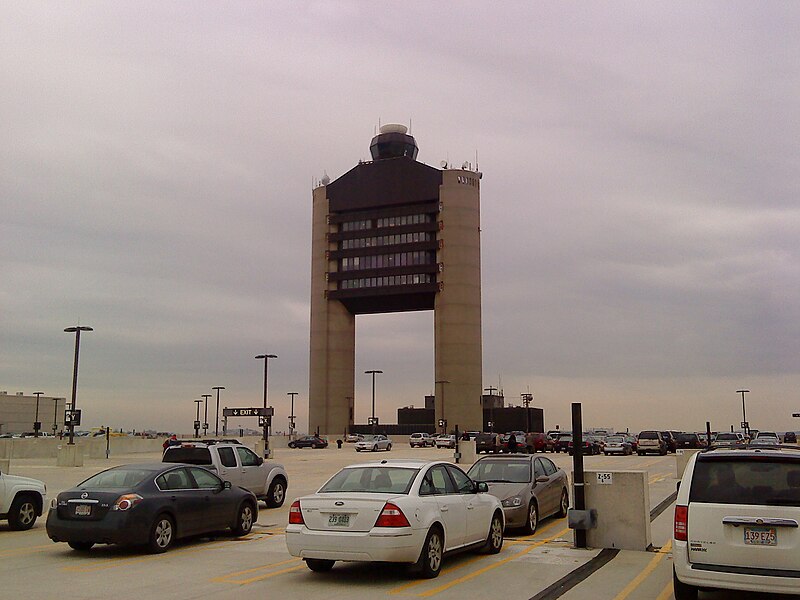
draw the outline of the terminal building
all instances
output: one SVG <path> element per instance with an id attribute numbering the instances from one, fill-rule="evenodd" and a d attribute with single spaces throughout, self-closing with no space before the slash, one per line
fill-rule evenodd
<path id="1" fill-rule="evenodd" d="M 62 397 L 54 397 L 42 395 L 37 399 L 37 395 L 26 395 L 23 391 L 12 395 L 5 391 L 0 391 L 0 434 L 32 434 L 34 430 L 34 424 L 37 420 L 37 401 L 38 403 L 38 421 L 41 425 L 40 432 L 51 434 L 63 430 L 66 399 Z"/>
<path id="2" fill-rule="evenodd" d="M 434 367 L 435 383 L 434 420 L 444 419 L 463 429 L 474 430 L 482 428 L 481 272 L 480 267 L 480 173 L 465 164 L 463 169 L 435 168 L 416 161 L 419 147 L 403 125 L 384 125 L 370 143 L 372 161 L 361 162 L 333 182 L 326 177 L 313 191 L 309 407 L 309 430 L 338 437 L 354 427 L 355 353 L 355 325 L 357 315 L 428 310 L 434 310 Z"/>

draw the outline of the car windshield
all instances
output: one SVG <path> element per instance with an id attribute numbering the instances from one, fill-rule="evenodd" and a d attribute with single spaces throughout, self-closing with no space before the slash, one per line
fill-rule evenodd
<path id="1" fill-rule="evenodd" d="M 184 463 L 198 465 L 212 465 L 211 453 L 207 447 L 181 446 L 166 448 L 162 461 L 170 463 Z"/>
<path id="2" fill-rule="evenodd" d="M 768 457 L 760 458 L 696 461 L 690 494 L 690 502 L 703 502 L 729 504 L 773 505 L 800 507 L 800 461 Z"/>
<path id="3" fill-rule="evenodd" d="M 645 431 L 640 433 L 639 438 L 640 439 L 658 439 L 658 435 L 656 432 L 650 431 Z"/>
<path id="4" fill-rule="evenodd" d="M 149 476 L 153 476 L 154 472 L 146 470 L 131 468 L 115 468 L 96 474 L 81 483 L 76 487 L 90 489 L 105 489 L 109 488 L 120 489 L 130 489 L 136 487 Z"/>
<path id="5" fill-rule="evenodd" d="M 490 483 L 527 483 L 531 481 L 531 468 L 530 461 L 526 461 L 520 460 L 512 461 L 505 459 L 482 459 L 475 463 L 470 469 L 468 474 L 473 480 Z"/>
<path id="6" fill-rule="evenodd" d="M 341 492 L 370 493 L 390 493 L 407 494 L 419 470 L 405 467 L 393 467 L 378 466 L 374 467 L 361 467 L 345 468 L 335 475 L 320 489 L 318 493 L 337 493 Z"/>

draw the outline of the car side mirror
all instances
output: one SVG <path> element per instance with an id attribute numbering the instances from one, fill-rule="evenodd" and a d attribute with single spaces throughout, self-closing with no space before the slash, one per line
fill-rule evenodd
<path id="1" fill-rule="evenodd" d="M 475 489 L 476 493 L 484 493 L 488 492 L 488 484 L 485 482 L 476 482 L 476 484 Z"/>
<path id="2" fill-rule="evenodd" d="M 222 485 L 222 488 L 227 490 L 232 488 L 232 485 L 230 481 L 224 481 Z"/>
<path id="3" fill-rule="evenodd" d="M 257 462 L 258 466 L 260 466 L 264 464 L 264 459 L 260 457 L 259 456 Z"/>
<path id="4" fill-rule="evenodd" d="M 537 476 L 535 480 L 536 483 L 546 483 L 549 481 L 549 477 L 547 476 Z"/>

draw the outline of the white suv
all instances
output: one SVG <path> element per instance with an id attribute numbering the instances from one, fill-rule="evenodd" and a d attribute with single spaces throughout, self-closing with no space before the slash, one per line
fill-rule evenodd
<path id="1" fill-rule="evenodd" d="M 761 449 L 715 449 L 698 453 L 690 458 L 680 484 L 675 507 L 673 551 L 674 567 L 674 593 L 676 600 L 696 600 L 699 587 L 788 594 L 800 594 L 800 452 L 796 449 L 765 448 Z"/>
<path id="2" fill-rule="evenodd" d="M 29 478 L 5 474 L 0 471 L 0 519 L 7 519 L 12 530 L 27 530 L 33 526 L 38 516 L 42 515 L 47 500 L 45 484 L 41 481 Z"/>
<path id="3" fill-rule="evenodd" d="M 424 448 L 429 446 L 433 447 L 435 444 L 434 438 L 428 433 L 412 433 L 409 439 L 409 444 L 411 448 L 416 447 L 420 447 Z"/>

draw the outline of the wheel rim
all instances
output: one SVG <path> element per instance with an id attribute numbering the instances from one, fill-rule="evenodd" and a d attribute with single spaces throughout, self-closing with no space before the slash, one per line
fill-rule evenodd
<path id="1" fill-rule="evenodd" d="M 284 495 L 284 486 L 280 483 L 276 483 L 273 492 L 273 502 L 279 503 L 283 501 Z"/>
<path id="2" fill-rule="evenodd" d="M 492 523 L 491 540 L 492 546 L 497 549 L 502 543 L 502 525 L 499 518 L 494 518 Z"/>
<path id="3" fill-rule="evenodd" d="M 19 513 L 19 520 L 22 525 L 29 525 L 34 521 L 35 517 L 35 509 L 32 503 L 26 502 L 21 505 Z"/>
<path id="4" fill-rule="evenodd" d="M 158 522 L 155 531 L 155 543 L 160 548 L 166 548 L 170 544 L 172 537 L 172 523 L 167 519 L 163 519 Z"/>
<path id="5" fill-rule="evenodd" d="M 246 505 L 242 510 L 240 519 L 241 525 L 242 530 L 246 532 L 252 528 L 253 520 L 253 512 L 250 506 Z"/>
<path id="6" fill-rule="evenodd" d="M 529 526 L 532 532 L 535 531 L 538 524 L 538 515 L 536 505 L 532 503 L 529 509 Z"/>
<path id="7" fill-rule="evenodd" d="M 561 504 L 561 508 L 562 514 L 566 514 L 568 510 L 568 498 L 566 492 L 562 492 Z"/>
<path id="8" fill-rule="evenodd" d="M 430 537 L 428 545 L 428 563 L 431 571 L 437 571 L 441 565 L 442 555 L 442 547 L 441 540 L 438 534 L 434 533 Z"/>

